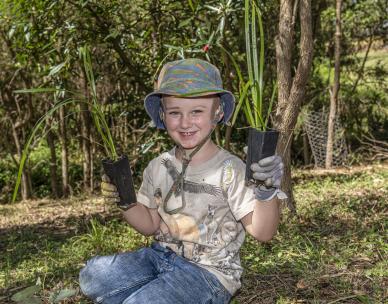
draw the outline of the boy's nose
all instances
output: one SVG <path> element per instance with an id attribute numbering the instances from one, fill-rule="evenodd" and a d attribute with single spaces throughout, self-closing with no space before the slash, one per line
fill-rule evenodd
<path id="1" fill-rule="evenodd" d="M 182 129 L 187 129 L 191 127 L 192 125 L 191 119 L 190 119 L 189 115 L 183 115 L 181 118 L 180 124 Z"/>

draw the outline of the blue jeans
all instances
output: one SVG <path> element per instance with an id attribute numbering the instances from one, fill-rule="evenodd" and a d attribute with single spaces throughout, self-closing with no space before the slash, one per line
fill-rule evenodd
<path id="1" fill-rule="evenodd" d="M 81 271 L 79 280 L 81 289 L 83 293 L 97 303 L 114 304 L 118 303 L 129 304 L 134 303 L 139 304 L 160 303 L 173 304 L 178 303 L 192 304 L 207 303 L 229 303 L 231 295 L 213 274 L 202 268 L 175 254 L 172 250 L 163 247 L 157 243 L 153 243 L 151 247 L 143 248 L 137 251 L 118 254 L 110 256 L 98 256 L 91 259 Z"/>

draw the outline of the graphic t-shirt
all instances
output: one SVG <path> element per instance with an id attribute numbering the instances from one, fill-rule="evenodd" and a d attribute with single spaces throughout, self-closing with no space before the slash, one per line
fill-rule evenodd
<path id="1" fill-rule="evenodd" d="M 184 182 L 177 185 L 164 208 L 163 203 L 166 196 L 174 182 L 178 177 L 182 169 L 182 163 L 175 158 L 175 148 L 150 161 L 143 174 L 143 182 L 138 193 L 138 202 L 150 208 L 157 208 L 162 220 L 159 231 L 153 236 L 161 245 L 170 248 L 180 255 L 213 273 L 232 295 L 241 287 L 240 278 L 243 270 L 240 263 L 239 250 L 244 241 L 245 235 L 244 227 L 240 221 L 244 216 L 253 211 L 256 200 L 255 200 L 253 188 L 245 186 L 245 164 L 237 157 L 222 149 L 208 161 L 198 165 L 188 166 Z M 167 211 L 174 210 L 178 212 L 171 214 L 165 213 L 165 207 Z"/>

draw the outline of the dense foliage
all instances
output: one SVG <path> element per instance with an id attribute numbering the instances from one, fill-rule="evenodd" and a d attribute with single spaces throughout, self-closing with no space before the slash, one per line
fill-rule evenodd
<path id="1" fill-rule="evenodd" d="M 193 56 L 208 59 L 220 68 L 227 88 L 238 95 L 239 85 L 235 70 L 225 50 L 232 54 L 246 78 L 244 27 L 244 1 L 149 1 L 31 0 L 5 0 L 0 3 L 0 127 L 4 130 L 0 136 L 0 202 L 9 201 L 21 152 L 30 131 L 40 116 L 56 103 L 69 97 L 66 93 L 18 94 L 14 90 L 47 87 L 69 90 L 87 97 L 90 93 L 79 50 L 86 45 L 91 49 L 98 99 L 107 115 L 120 151 L 128 154 L 138 182 L 145 164 L 155 155 L 171 145 L 164 133 L 155 131 L 150 125 L 142 104 L 143 97 L 151 91 L 159 68 L 167 60 Z M 351 150 L 356 151 L 360 146 L 360 141 L 365 135 L 385 141 L 387 127 L 387 90 L 386 27 L 387 2 L 380 0 L 347 1 L 343 9 L 344 21 L 341 97 L 341 116 Z M 60 176 L 67 170 L 70 190 L 62 189 L 62 194 L 75 193 L 81 189 L 92 192 L 99 178 L 100 159 L 104 157 L 104 152 L 95 130 L 91 126 L 88 108 L 78 105 L 68 105 L 63 114 L 56 114 L 45 126 L 40 137 L 43 141 L 36 140 L 25 174 L 35 196 L 53 195 L 53 185 L 49 182 L 55 172 L 54 184 L 60 184 Z M 314 67 L 304 105 L 312 109 L 320 109 L 328 105 L 333 53 L 334 13 L 334 0 L 313 1 L 315 52 Z M 277 33 L 278 1 L 258 1 L 263 16 L 265 44 L 265 83 L 264 98 L 270 98 L 276 76 L 276 67 L 274 39 Z M 240 115 L 231 138 L 231 151 L 241 155 L 244 144 L 246 120 Z M 293 144 L 294 164 L 302 164 L 301 122 Z M 217 143 L 225 145 L 224 127 L 217 134 Z M 63 165 L 66 156 L 68 160 L 67 169 Z"/>

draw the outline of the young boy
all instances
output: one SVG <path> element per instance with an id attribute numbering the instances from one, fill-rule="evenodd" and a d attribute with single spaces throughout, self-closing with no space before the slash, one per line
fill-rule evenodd
<path id="1" fill-rule="evenodd" d="M 124 217 L 133 228 L 144 235 L 154 235 L 155 241 L 150 248 L 108 256 L 93 257 L 80 272 L 80 285 L 83 293 L 98 303 L 227 303 L 241 285 L 240 278 L 243 270 L 240 264 L 239 250 L 244 240 L 246 231 L 259 241 L 269 241 L 276 232 L 279 219 L 278 197 L 281 192 L 279 188 L 283 170 L 281 158 L 277 156 L 269 157 L 251 166 L 255 179 L 265 182 L 266 187 L 254 188 L 245 185 L 245 165 L 239 158 L 220 148 L 211 139 L 211 134 L 218 122 L 227 123 L 234 110 L 234 96 L 223 88 L 218 68 L 205 61 L 194 58 L 167 63 L 163 68 L 158 79 L 158 89 L 145 98 L 145 108 L 158 129 L 166 129 L 169 135 L 176 142 L 176 147 L 151 161 L 143 173 L 143 181 L 137 196 L 138 202 L 131 208 L 123 212 Z M 102 194 L 108 201 L 115 202 L 119 199 L 115 186 L 104 175 L 102 186 Z"/>

